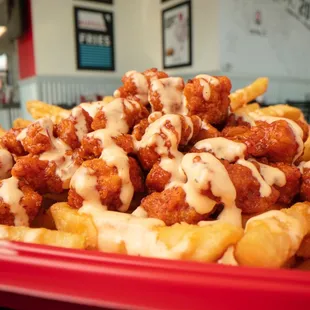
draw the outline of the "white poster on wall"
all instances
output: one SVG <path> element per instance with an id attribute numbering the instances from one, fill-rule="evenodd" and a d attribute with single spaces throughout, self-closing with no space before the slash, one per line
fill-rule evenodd
<path id="1" fill-rule="evenodd" d="M 190 1 L 188 1 L 167 9 L 162 12 L 162 22 L 163 56 L 163 68 L 173 68 L 186 66 L 190 66 L 192 63 L 192 54 L 191 31 L 191 5 Z"/>
<path id="2" fill-rule="evenodd" d="M 262 75 L 306 78 L 310 78 L 310 62 L 306 61 L 310 48 L 310 0 L 221 0 L 221 31 L 220 35 L 221 47 L 221 67 L 223 71 L 234 73 L 250 75 Z"/>

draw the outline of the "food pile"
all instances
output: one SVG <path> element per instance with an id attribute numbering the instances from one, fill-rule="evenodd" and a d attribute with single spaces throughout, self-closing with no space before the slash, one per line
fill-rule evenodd
<path id="1" fill-rule="evenodd" d="M 170 77 L 164 72 L 149 68 L 146 72 L 128 71 L 122 79 L 123 85 L 110 97 L 98 102 L 83 103 L 69 111 L 37 101 L 29 102 L 27 106 L 35 121 L 16 120 L 12 129 L 1 134 L 0 143 L 0 238 L 9 240 L 161 258 L 192 260 L 225 264 L 270 267 L 309 268 L 310 253 L 310 192 L 310 152 L 309 127 L 300 110 L 282 104 L 261 109 L 257 103 L 248 104 L 267 91 L 268 78 L 259 78 L 249 86 L 231 93 L 231 83 L 228 77 L 201 74 L 186 83 L 179 77 Z"/>

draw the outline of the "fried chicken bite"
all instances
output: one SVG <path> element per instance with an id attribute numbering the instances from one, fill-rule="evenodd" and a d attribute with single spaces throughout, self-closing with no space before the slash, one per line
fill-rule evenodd
<path id="1" fill-rule="evenodd" d="M 248 128 L 244 126 L 234 127 L 227 127 L 222 131 L 223 136 L 236 141 L 245 143 L 247 146 L 248 153 L 254 157 L 266 157 L 271 162 L 282 162 L 291 164 L 298 153 L 299 146 L 296 140 L 296 138 L 288 123 L 282 119 L 269 124 L 261 121 L 257 122 L 255 126 Z"/>
<path id="2" fill-rule="evenodd" d="M 0 143 L 2 147 L 6 149 L 11 153 L 15 155 L 20 156 L 26 155 L 26 152 L 23 147 L 21 143 L 17 138 L 17 136 L 21 133 L 22 129 L 11 129 L 3 135 L 0 139 Z"/>
<path id="3" fill-rule="evenodd" d="M 300 197 L 302 200 L 303 201 L 310 201 L 310 168 L 303 168 L 302 179 L 301 184 Z"/>
<path id="4" fill-rule="evenodd" d="M 195 144 L 197 142 L 202 140 L 211 138 L 220 137 L 221 135 L 221 133 L 214 127 L 210 124 L 209 124 L 204 121 L 202 121 L 202 123 L 197 135 L 196 135 L 190 140 L 191 144 Z"/>
<path id="5" fill-rule="evenodd" d="M 51 161 L 44 160 L 40 160 L 37 156 L 28 155 L 17 160 L 17 161 L 12 170 L 12 175 L 32 188 L 42 194 L 47 193 L 61 193 L 63 190 L 63 183 L 59 177 L 56 173 L 57 166 L 55 162 Z"/>
<path id="6" fill-rule="evenodd" d="M 152 108 L 152 111 L 160 111 L 166 114 L 186 114 L 186 108 L 183 100 L 183 96 L 184 82 L 182 78 L 178 77 L 170 77 L 168 78 L 156 79 L 151 81 L 150 85 L 149 94 L 148 98 Z"/>
<path id="7" fill-rule="evenodd" d="M 131 99 L 135 100 L 139 102 L 143 105 L 148 105 L 148 92 L 151 81 L 157 79 L 166 78 L 169 76 L 165 72 L 159 71 L 154 68 L 146 70 L 142 73 L 135 71 L 129 71 L 123 76 L 122 81 L 123 85 L 119 89 L 114 92 L 114 97 L 119 98 L 124 98 Z"/>
<path id="8" fill-rule="evenodd" d="M 26 151 L 30 154 L 36 155 L 42 153 L 51 149 L 52 147 L 52 143 L 47 131 L 44 125 L 39 121 L 38 121 L 31 124 L 22 131 L 18 137 L 18 138 L 21 142 L 25 150 Z"/>
<path id="9" fill-rule="evenodd" d="M 84 162 L 76 177 L 75 175 L 76 180 L 72 181 L 71 187 L 69 191 L 68 202 L 70 206 L 78 209 L 82 207 L 84 200 L 87 200 L 90 191 L 93 200 L 110 210 L 120 210 L 124 204 L 121 198 L 122 196 L 122 189 L 125 185 L 119 171 L 116 166 L 111 166 L 101 159 L 93 159 Z M 143 178 L 141 170 L 135 159 L 128 157 L 129 173 L 130 181 L 135 192 L 143 192 L 144 188 Z M 95 184 L 88 182 L 83 189 L 83 193 L 79 192 L 78 182 L 82 182 L 77 178 L 82 178 L 89 174 L 95 180 Z M 95 201 L 98 194 L 98 201 Z"/>
<path id="10" fill-rule="evenodd" d="M 17 179 L 13 177 L 10 178 L 5 180 L 0 181 L 0 225 L 21 226 L 28 226 L 33 221 L 39 210 L 43 198 L 30 187 Z"/>
<path id="11" fill-rule="evenodd" d="M 0 180 L 3 179 L 7 178 L 10 176 L 12 167 L 13 167 L 13 162 L 14 164 L 13 158 L 11 154 L 8 150 L 4 149 L 0 149 Z"/>
<path id="12" fill-rule="evenodd" d="M 142 119 L 146 118 L 149 114 L 147 109 L 138 102 L 133 100 L 120 98 L 114 100 L 111 102 L 102 106 L 95 115 L 91 126 L 93 130 L 106 129 L 114 129 L 122 133 L 127 133 Z"/>
<path id="13" fill-rule="evenodd" d="M 148 82 L 149 86 L 151 82 L 151 81 L 157 79 L 159 79 L 168 78 L 168 74 L 166 72 L 160 71 L 159 70 L 155 68 L 151 68 L 144 71 L 143 74 L 146 78 Z"/>
<path id="14" fill-rule="evenodd" d="M 193 126 L 193 120 L 189 117 L 171 114 L 166 114 L 148 126 L 138 146 L 138 157 L 143 168 L 147 170 L 150 170 L 156 162 L 161 160 L 162 157 L 168 157 L 172 159 L 179 155 L 178 147 L 186 145 L 192 137 L 196 135 L 194 131 L 197 126 Z"/>
<path id="15" fill-rule="evenodd" d="M 99 137 L 98 132 L 94 133 L 91 133 L 83 138 L 81 152 L 82 150 L 82 157 L 85 159 L 99 158 L 104 148 L 102 144 L 101 139 Z M 133 153 L 134 149 L 134 146 L 132 136 L 127 134 L 118 134 L 111 138 L 115 143 L 115 144 L 121 148 L 128 154 Z M 105 135 L 110 136 L 111 132 L 103 130 L 100 131 Z"/>
<path id="16" fill-rule="evenodd" d="M 73 149 L 80 147 L 83 137 L 88 133 L 92 131 L 91 124 L 93 120 L 89 115 L 84 109 L 80 107 L 75 107 L 71 112 L 70 116 L 66 119 L 62 120 L 56 127 L 56 135 L 62 140 L 69 146 Z"/>
<path id="17" fill-rule="evenodd" d="M 277 200 L 279 196 L 279 192 L 272 186 L 270 187 L 270 191 L 269 195 L 265 196 L 261 194 L 260 189 L 262 185 L 258 181 L 253 175 L 252 171 L 247 167 L 242 165 L 237 163 L 238 164 L 229 164 L 225 163 L 225 167 L 234 186 L 236 190 L 236 204 L 238 208 L 242 210 L 242 212 L 247 214 L 264 212 L 270 208 Z"/>
<path id="18" fill-rule="evenodd" d="M 189 224 L 196 224 L 200 221 L 207 219 L 208 215 L 203 215 L 196 212 L 194 208 L 190 207 L 186 201 L 186 194 L 184 190 L 180 187 L 175 187 L 164 190 L 160 193 L 156 192 L 153 193 L 142 200 L 141 206 L 147 213 L 149 217 L 161 219 L 165 224 L 169 226 L 178 223 L 185 222 Z"/>
<path id="19" fill-rule="evenodd" d="M 165 188 L 165 187 L 170 181 L 171 177 L 171 173 L 163 169 L 158 162 L 156 162 L 148 174 L 146 180 L 146 186 L 149 192 L 162 192 Z"/>
<path id="20" fill-rule="evenodd" d="M 275 189 L 280 193 L 277 203 L 287 204 L 286 205 L 290 204 L 299 192 L 300 191 L 301 181 L 301 174 L 298 168 L 292 165 L 286 164 L 287 163 L 282 163 L 278 162 L 280 163 L 271 163 L 270 165 L 273 167 L 277 168 L 283 172 L 285 176 L 286 181 L 285 185 L 280 187 L 281 186 L 274 185 Z"/>
<path id="21" fill-rule="evenodd" d="M 230 101 L 229 96 L 231 88 L 231 82 L 226 76 L 213 77 L 206 75 L 198 75 L 186 84 L 184 90 L 184 95 L 186 99 L 186 104 L 188 111 L 188 115 L 197 115 L 201 117 L 201 119 L 213 125 L 222 124 L 226 120 L 228 113 L 228 109 Z"/>

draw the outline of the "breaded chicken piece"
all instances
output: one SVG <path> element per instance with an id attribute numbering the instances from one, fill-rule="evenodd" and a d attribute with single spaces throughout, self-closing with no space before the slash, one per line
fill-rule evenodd
<path id="1" fill-rule="evenodd" d="M 269 124 L 265 122 L 256 122 L 257 125 L 250 128 L 244 126 L 236 127 L 226 127 L 224 131 L 222 132 L 223 136 L 238 142 L 242 142 L 246 144 L 248 153 L 254 157 L 266 157 L 271 162 L 282 162 L 291 164 L 297 153 L 298 147 L 295 136 L 287 122 L 283 120 L 279 120 Z"/>
<path id="2" fill-rule="evenodd" d="M 303 201 L 310 201 L 310 168 L 304 168 L 303 170 L 302 177 L 301 188 L 300 192 L 300 196 Z"/>
<path id="3" fill-rule="evenodd" d="M 80 107 L 77 107 L 72 111 L 70 116 L 66 119 L 62 120 L 56 127 L 55 131 L 57 136 L 73 149 L 80 147 L 82 138 L 88 133 L 92 131 L 91 124 L 93 120 L 85 110 Z"/>
<path id="4" fill-rule="evenodd" d="M 17 140 L 17 136 L 19 135 L 22 130 L 23 129 L 11 129 L 5 133 L 0 139 L 0 143 L 2 147 L 6 149 L 11 153 L 15 155 L 20 156 L 26 155 L 26 152 L 23 147 L 20 141 Z"/>
<path id="5" fill-rule="evenodd" d="M 127 132 L 121 132 L 126 133 L 130 130 L 142 119 L 146 118 L 149 114 L 148 110 L 144 106 L 138 102 L 133 100 L 119 99 L 115 100 L 122 100 L 121 105 L 122 105 L 123 113 L 121 113 L 116 106 L 115 110 L 118 114 L 118 119 L 112 121 L 119 121 L 120 118 L 124 119 L 127 124 L 128 128 Z M 107 114 L 110 115 L 113 113 L 114 105 L 117 103 L 115 101 L 103 106 L 95 115 L 91 126 L 93 130 L 104 129 L 108 127 L 108 121 Z M 118 106 L 121 102 L 117 102 Z"/>
<path id="6" fill-rule="evenodd" d="M 218 124 L 222 124 L 226 119 L 228 115 L 228 109 L 230 101 L 229 96 L 232 86 L 230 80 L 226 76 L 212 77 L 204 75 L 197 76 L 186 84 L 184 90 L 184 96 L 186 97 L 188 112 L 189 115 L 197 115 L 201 117 L 201 119 L 213 125 Z"/>
<path id="7" fill-rule="evenodd" d="M 184 190 L 180 187 L 172 187 L 174 188 L 167 189 L 160 193 L 156 192 L 153 193 L 142 200 L 141 206 L 147 213 L 149 217 L 161 219 L 165 224 L 169 226 L 178 223 L 185 222 L 189 224 L 196 224 L 200 221 L 204 220 L 209 216 L 197 213 L 194 208 L 190 207 L 186 201 L 186 194 Z"/>
<path id="8" fill-rule="evenodd" d="M 12 170 L 12 175 L 29 185 L 32 188 L 42 194 L 47 193 L 60 193 L 63 191 L 62 182 L 60 178 L 56 174 L 56 164 L 52 161 L 41 160 L 36 156 L 28 155 L 17 160 L 17 161 Z"/>
<path id="9" fill-rule="evenodd" d="M 279 192 L 275 188 L 271 186 L 271 193 L 268 197 L 263 197 L 260 193 L 260 185 L 256 178 L 253 176 L 252 171 L 248 168 L 242 165 L 238 164 L 229 164 L 225 163 L 225 166 L 231 180 L 236 190 L 236 203 L 237 207 L 241 209 L 243 213 L 249 214 L 254 213 L 263 212 L 269 209 L 277 200 L 279 196 Z"/>
<path id="10" fill-rule="evenodd" d="M 115 166 L 111 167 L 105 161 L 101 159 L 93 159 L 84 162 L 82 166 L 90 169 L 97 180 L 97 184 L 96 189 L 98 191 L 101 203 L 106 206 L 110 210 L 118 210 L 122 206 L 122 202 L 120 196 L 122 186 L 122 180 L 118 174 L 117 168 Z M 128 157 L 129 167 L 130 180 L 134 188 L 134 192 L 144 192 L 144 187 L 143 176 L 140 168 L 138 164 L 134 158 Z M 83 204 L 84 199 L 77 192 L 74 188 L 70 188 L 68 198 L 68 202 L 71 207 L 77 208 L 81 208 Z"/>
<path id="11" fill-rule="evenodd" d="M 14 191 L 22 192 L 22 197 L 18 202 L 19 207 L 24 209 L 28 218 L 27 221 L 29 223 L 17 223 L 15 220 L 14 210 L 16 210 L 16 205 L 12 210 L 12 206 L 5 202 L 5 198 L 4 200 L 3 197 L 0 197 L 0 224 L 3 225 L 11 225 L 9 226 L 20 225 L 27 226 L 33 221 L 39 210 L 42 201 L 42 197 L 32 189 L 32 188 L 20 181 L 17 181 L 17 188 L 10 188 L 10 192 L 5 194 L 14 196 L 18 194 Z M 3 186 L 5 182 L 9 182 L 12 180 L 8 179 L 0 181 L 0 191 L 2 186 Z"/>

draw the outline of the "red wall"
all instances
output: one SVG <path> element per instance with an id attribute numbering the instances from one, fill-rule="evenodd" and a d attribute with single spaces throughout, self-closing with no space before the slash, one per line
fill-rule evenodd
<path id="1" fill-rule="evenodd" d="M 22 37 L 18 39 L 18 47 L 19 69 L 19 78 L 22 79 L 28 78 L 36 74 L 35 65 L 34 49 L 33 40 L 33 36 L 31 16 L 31 0 L 26 0 L 26 28 Z"/>

